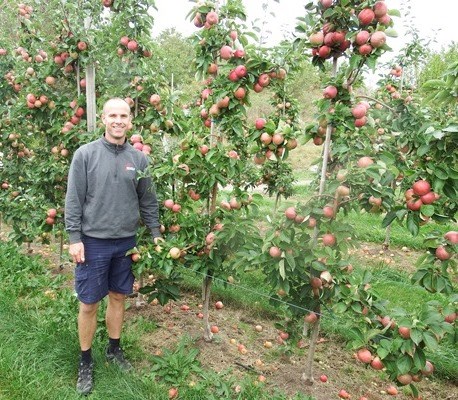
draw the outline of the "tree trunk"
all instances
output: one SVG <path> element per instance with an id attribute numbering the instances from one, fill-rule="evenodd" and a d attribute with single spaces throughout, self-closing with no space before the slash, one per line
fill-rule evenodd
<path id="1" fill-rule="evenodd" d="M 310 386 L 313 385 L 314 380 L 313 377 L 313 363 L 314 355 L 319 334 L 320 324 L 320 318 L 318 317 L 317 321 L 313 325 L 310 338 L 310 343 L 305 366 L 305 370 L 302 375 L 302 379 L 306 385 Z M 318 313 L 320 310 L 318 306 Z"/>
<path id="2" fill-rule="evenodd" d="M 305 369 L 302 378 L 305 381 L 306 385 L 313 385 L 313 364 L 316 342 L 319 334 L 320 322 L 319 318 L 314 325 L 311 333 L 309 349 L 305 363 Z M 326 135 L 322 158 L 322 164 L 319 189 L 319 193 L 320 197 L 324 193 L 326 181 L 327 169 L 330 149 L 332 129 L 332 125 L 328 124 L 326 131 Z M 334 56 L 333 61 L 332 76 L 335 77 L 337 73 L 337 58 Z M 318 233 L 317 227 L 315 227 L 313 237 L 313 243 L 316 244 Z M 320 306 L 318 305 L 314 311 L 320 316 Z"/>
<path id="3" fill-rule="evenodd" d="M 213 338 L 213 335 L 210 329 L 209 318 L 209 304 L 211 289 L 212 282 L 212 278 L 208 275 L 203 279 L 202 294 L 203 307 L 204 333 L 204 340 L 207 342 L 211 342 Z"/>
<path id="4" fill-rule="evenodd" d="M 137 294 L 136 302 L 136 306 L 137 308 L 141 307 L 145 305 L 145 302 L 143 296 L 139 291 Z M 144 281 L 143 274 L 141 274 L 139 278 L 139 289 L 143 287 L 144 283 Z"/>
<path id="5" fill-rule="evenodd" d="M 385 238 L 383 244 L 383 249 L 386 250 L 389 248 L 390 240 L 391 228 L 391 224 L 386 227 L 385 236 Z"/>
<path id="6" fill-rule="evenodd" d="M 63 255 L 64 239 L 64 235 L 62 232 L 60 235 L 59 252 L 59 269 L 62 270 L 64 266 L 63 259 Z"/>

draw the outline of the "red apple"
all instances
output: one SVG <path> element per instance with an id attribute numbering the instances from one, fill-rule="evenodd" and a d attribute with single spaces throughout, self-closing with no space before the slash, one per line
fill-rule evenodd
<path id="1" fill-rule="evenodd" d="M 385 367 L 384 366 L 382 362 L 378 356 L 376 356 L 371 362 L 371 367 L 376 370 L 381 370 Z"/>
<path id="2" fill-rule="evenodd" d="M 360 158 L 357 163 L 357 166 L 361 168 L 365 168 L 373 164 L 373 159 L 367 156 L 364 156 Z"/>
<path id="3" fill-rule="evenodd" d="M 326 246 L 332 247 L 333 246 L 336 244 L 336 239 L 334 235 L 329 233 L 325 234 L 324 234 L 322 238 L 323 245 Z"/>
<path id="4" fill-rule="evenodd" d="M 318 319 L 317 314 L 313 312 L 311 312 L 304 317 L 304 321 L 310 324 L 311 324 L 315 323 Z"/>
<path id="5" fill-rule="evenodd" d="M 365 8 L 358 14 L 358 18 L 361 26 L 366 26 L 372 23 L 372 22 L 375 18 L 375 14 L 374 11 L 369 8 Z"/>
<path id="6" fill-rule="evenodd" d="M 430 191 L 424 195 L 420 196 L 420 198 L 423 204 L 431 204 L 435 202 L 436 200 L 436 195 L 434 192 Z"/>
<path id="7" fill-rule="evenodd" d="M 458 231 L 450 231 L 444 234 L 444 238 L 450 242 L 452 244 L 458 244 Z"/>
<path id="8" fill-rule="evenodd" d="M 401 327 L 398 328 L 398 331 L 401 337 L 405 339 L 409 339 L 410 337 L 410 328 L 401 326 Z"/>
<path id="9" fill-rule="evenodd" d="M 436 257 L 440 260 L 443 261 L 447 260 L 451 258 L 451 254 L 448 252 L 444 246 L 438 246 L 435 252 Z"/>
<path id="10" fill-rule="evenodd" d="M 370 37 L 370 33 L 368 31 L 364 30 L 358 32 L 355 38 L 355 43 L 359 46 L 366 44 Z"/>
<path id="11" fill-rule="evenodd" d="M 223 59 L 228 60 L 232 57 L 233 53 L 233 49 L 229 46 L 227 45 L 225 45 L 221 48 L 220 53 L 220 57 Z"/>
<path id="12" fill-rule="evenodd" d="M 178 395 L 178 389 L 174 388 L 170 388 L 168 393 L 169 399 L 175 399 Z"/>
<path id="13" fill-rule="evenodd" d="M 294 220 L 296 218 L 297 214 L 295 207 L 288 207 L 285 211 L 285 215 L 287 219 Z"/>
<path id="14" fill-rule="evenodd" d="M 271 248 L 270 246 L 269 252 L 270 256 L 274 258 L 277 258 L 281 257 L 281 251 L 278 247 L 274 246 L 272 246 Z"/>
<path id="15" fill-rule="evenodd" d="M 255 122 L 255 125 L 256 129 L 260 130 L 264 128 L 266 124 L 266 120 L 263 118 L 257 118 Z"/>
<path id="16" fill-rule="evenodd" d="M 409 374 L 402 374 L 398 376 L 397 377 L 397 381 L 402 385 L 409 385 L 412 381 L 412 376 Z"/>
<path id="17" fill-rule="evenodd" d="M 376 31 L 371 35 L 370 42 L 373 47 L 376 48 L 382 47 L 386 42 L 387 36 L 386 38 L 386 34 L 382 31 Z"/>
<path id="18" fill-rule="evenodd" d="M 325 88 L 323 92 L 323 97 L 327 99 L 334 99 L 337 95 L 338 92 L 336 87 L 331 85 Z"/>
<path id="19" fill-rule="evenodd" d="M 425 195 L 429 192 L 431 191 L 431 187 L 429 183 L 425 180 L 417 180 L 412 186 L 412 188 L 414 192 L 417 196 L 421 196 Z"/>
<path id="20" fill-rule="evenodd" d="M 339 397 L 343 399 L 350 399 L 350 396 L 346 390 L 342 389 L 341 389 L 338 394 Z"/>
<path id="21" fill-rule="evenodd" d="M 398 391 L 396 387 L 391 385 L 386 389 L 387 394 L 392 395 L 394 396 L 398 394 Z"/>
<path id="22" fill-rule="evenodd" d="M 380 18 L 386 15 L 388 11 L 388 9 L 384 1 L 378 1 L 374 4 L 373 8 L 374 14 L 376 18 Z"/>
<path id="23" fill-rule="evenodd" d="M 373 358 L 372 353 L 367 349 L 363 348 L 359 350 L 358 349 L 357 356 L 358 360 L 362 362 L 367 364 L 371 363 L 371 362 Z"/>

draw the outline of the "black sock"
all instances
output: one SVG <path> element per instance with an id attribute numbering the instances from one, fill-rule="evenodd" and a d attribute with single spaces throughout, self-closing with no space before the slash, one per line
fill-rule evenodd
<path id="1" fill-rule="evenodd" d="M 88 364 L 90 364 L 92 361 L 91 348 L 87 349 L 89 350 L 81 351 L 81 362 Z"/>
<path id="2" fill-rule="evenodd" d="M 111 338 L 109 338 L 109 351 L 114 351 L 115 349 L 120 347 L 120 338 L 115 339 Z"/>

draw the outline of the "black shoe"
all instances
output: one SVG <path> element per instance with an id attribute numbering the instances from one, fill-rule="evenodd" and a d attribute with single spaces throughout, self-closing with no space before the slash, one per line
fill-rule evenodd
<path id="1" fill-rule="evenodd" d="M 123 351 L 120 347 L 117 347 L 113 349 L 110 349 L 110 347 L 107 347 L 106 352 L 106 357 L 107 361 L 117 365 L 124 371 L 128 371 L 133 369 L 133 367 L 129 361 L 125 359 Z"/>
<path id="2" fill-rule="evenodd" d="M 79 394 L 86 395 L 92 391 L 93 387 L 93 363 L 80 362 L 78 370 L 78 378 L 77 382 L 76 389 Z"/>

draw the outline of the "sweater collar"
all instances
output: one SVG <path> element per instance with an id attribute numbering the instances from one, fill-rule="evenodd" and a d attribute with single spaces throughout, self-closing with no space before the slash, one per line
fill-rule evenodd
<path id="1" fill-rule="evenodd" d="M 125 140 L 123 144 L 115 144 L 108 141 L 105 136 L 101 136 L 103 137 L 100 139 L 104 146 L 110 151 L 114 153 L 125 150 L 129 144 L 128 145 L 127 139 Z"/>

